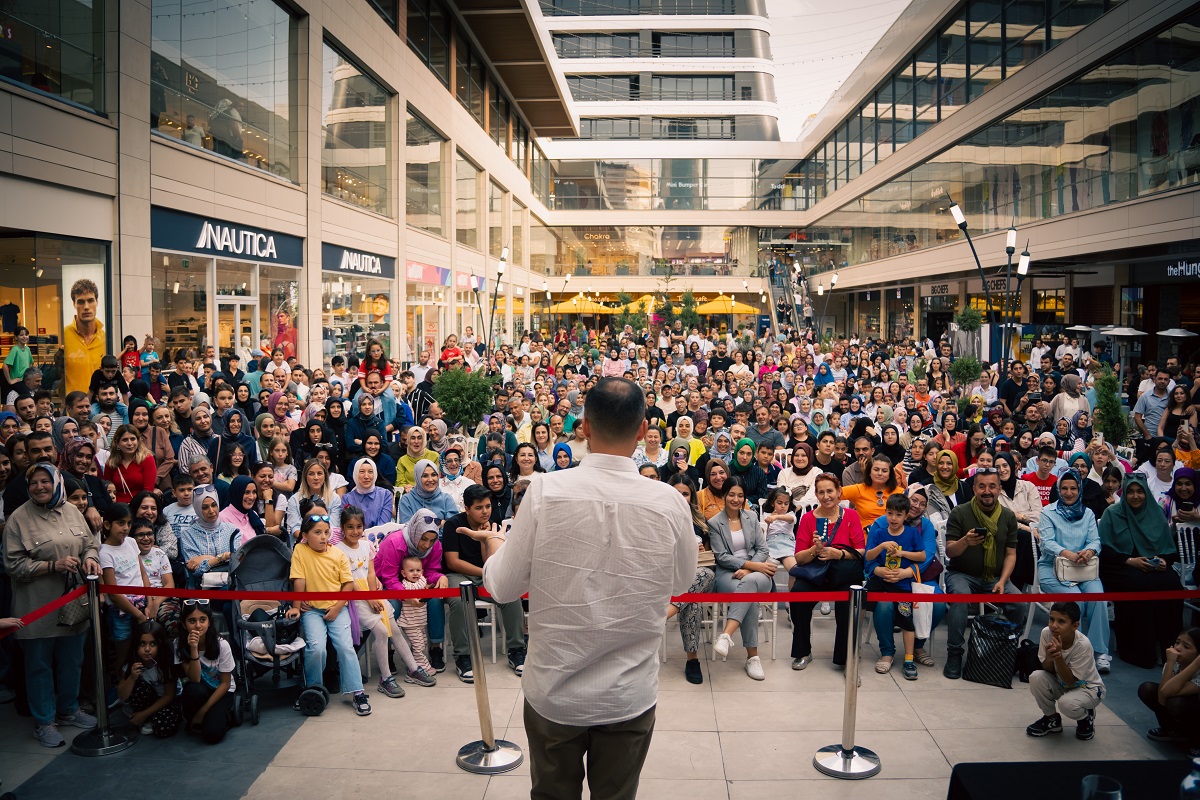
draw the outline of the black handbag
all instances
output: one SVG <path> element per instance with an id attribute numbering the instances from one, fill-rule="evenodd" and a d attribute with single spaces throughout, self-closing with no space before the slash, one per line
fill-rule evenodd
<path id="1" fill-rule="evenodd" d="M 1019 644 L 1016 657 L 1016 669 L 1019 681 L 1023 683 L 1028 683 L 1032 673 L 1044 668 L 1038 657 L 1039 645 L 1028 639 L 1023 639 Z"/>
<path id="2" fill-rule="evenodd" d="M 59 609 L 57 617 L 57 625 L 64 627 L 73 627 L 89 619 L 91 610 L 89 594 L 85 591 L 82 595 L 67 603 Z M 63 594 L 66 595 L 79 588 L 86 585 L 82 570 L 72 570 L 65 573 L 65 586 Z"/>
<path id="3" fill-rule="evenodd" d="M 807 581 L 814 584 L 820 584 L 828 572 L 833 561 L 814 560 L 804 564 L 797 564 L 789 570 L 789 574 L 796 579 Z M 828 534 L 830 542 L 834 538 L 845 513 L 839 509 L 839 516 Z M 858 551 L 853 551 L 856 556 Z"/>
<path id="4" fill-rule="evenodd" d="M 976 616 L 971 623 L 971 635 L 968 645 L 966 662 L 963 672 L 963 678 L 968 681 L 1007 689 L 1011 689 L 1012 677 L 1016 669 L 1019 638 L 1019 626 L 999 614 Z"/>

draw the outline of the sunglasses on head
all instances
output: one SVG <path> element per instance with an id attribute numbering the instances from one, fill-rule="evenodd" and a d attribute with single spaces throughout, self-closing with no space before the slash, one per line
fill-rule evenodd
<path id="1" fill-rule="evenodd" d="M 976 469 L 975 475 L 981 475 L 998 474 L 998 470 L 994 467 L 981 467 Z"/>
<path id="2" fill-rule="evenodd" d="M 185 607 L 190 606 L 208 606 L 211 602 L 207 599 L 196 599 L 184 599 L 183 604 Z"/>
<path id="3" fill-rule="evenodd" d="M 330 515 L 310 515 L 308 518 L 309 521 L 320 522 L 330 522 Z"/>
<path id="4" fill-rule="evenodd" d="M 424 524 L 429 525 L 435 524 L 438 521 L 436 517 L 429 515 L 427 515 L 420 518 L 420 519 Z"/>

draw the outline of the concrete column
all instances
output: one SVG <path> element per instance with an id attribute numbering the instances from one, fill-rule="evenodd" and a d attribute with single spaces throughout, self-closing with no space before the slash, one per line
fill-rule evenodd
<path id="1" fill-rule="evenodd" d="M 114 27 L 117 46 L 107 52 L 115 60 L 117 92 L 110 94 L 109 107 L 115 109 L 118 126 L 117 182 L 118 191 L 116 235 L 112 250 L 112 270 L 115 277 L 111 318 L 100 308 L 101 318 L 107 327 L 113 353 L 117 352 L 123 333 L 132 333 L 139 339 L 153 328 L 148 292 L 151 280 L 150 213 L 150 160 L 151 138 L 149 127 L 151 0 L 127 0 L 112 7 L 118 12 Z"/>
<path id="2" fill-rule="evenodd" d="M 913 290 L 913 328 L 912 333 L 914 341 L 918 341 L 924 336 L 921 301 L 921 285 L 914 283 Z"/>
<path id="3" fill-rule="evenodd" d="M 322 203 L 321 180 L 322 126 L 321 111 L 323 39 L 320 9 L 314 9 L 315 16 L 302 17 L 297 27 L 297 104 L 304 112 L 296 115 L 296 162 L 301 183 L 306 188 L 307 218 L 307 235 L 304 242 L 304 265 L 301 273 L 298 318 L 299 337 L 297 353 L 300 363 L 311 369 L 322 362 L 322 327 L 324 308 L 322 303 L 321 260 Z"/>

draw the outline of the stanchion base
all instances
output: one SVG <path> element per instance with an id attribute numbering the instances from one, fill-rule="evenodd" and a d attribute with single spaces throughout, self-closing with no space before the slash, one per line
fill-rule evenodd
<path id="1" fill-rule="evenodd" d="M 829 776 L 845 779 L 862 779 L 871 777 L 879 773 L 881 769 L 880 759 L 874 752 L 862 747 L 856 747 L 846 752 L 839 743 L 820 748 L 815 755 L 813 762 L 816 769 Z"/>
<path id="2" fill-rule="evenodd" d="M 482 740 L 471 742 L 460 749 L 455 763 L 463 770 L 476 774 L 494 775 L 510 771 L 520 766 L 523 762 L 523 752 L 518 744 L 505 740 L 497 739 L 493 750 L 487 750 Z"/>
<path id="3" fill-rule="evenodd" d="M 136 743 L 139 733 L 136 729 L 111 729 L 106 732 L 96 728 L 78 734 L 72 742 L 71 751 L 78 755 L 92 757 L 110 755 L 124 750 Z"/>

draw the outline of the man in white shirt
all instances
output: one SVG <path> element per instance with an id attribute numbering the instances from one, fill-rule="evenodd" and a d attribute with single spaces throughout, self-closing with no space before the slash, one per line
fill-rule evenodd
<path id="1" fill-rule="evenodd" d="M 592 454 L 578 468 L 534 476 L 506 541 L 498 529 L 477 533 L 485 552 L 484 585 L 498 602 L 511 602 L 529 593 L 529 650 L 522 679 L 532 779 L 531 800 L 552 800 L 580 796 L 585 770 L 592 798 L 633 800 L 653 731 L 658 688 L 658 651 L 670 596 L 685 593 L 696 575 L 697 547 L 687 503 L 673 487 L 640 477 L 630 456 L 647 429 L 643 391 L 624 378 L 604 378 L 586 396 L 583 424 Z"/>

